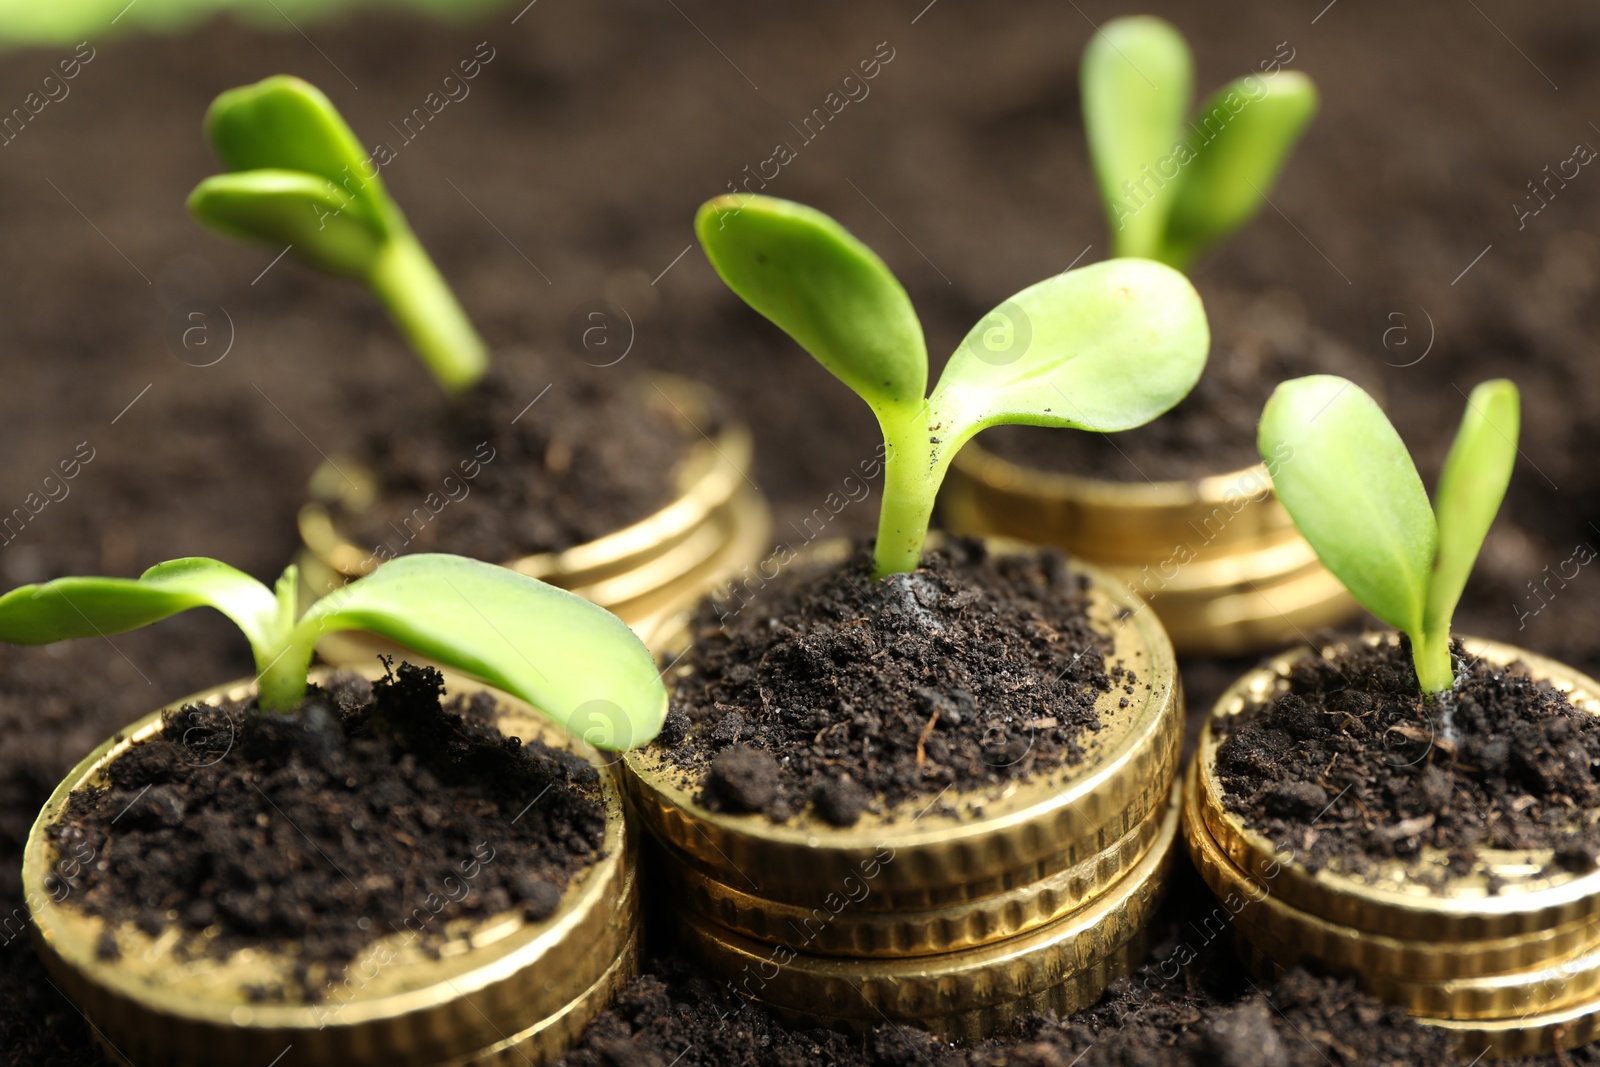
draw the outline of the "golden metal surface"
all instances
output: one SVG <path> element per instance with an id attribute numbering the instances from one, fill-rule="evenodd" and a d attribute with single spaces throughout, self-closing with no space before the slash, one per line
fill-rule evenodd
<path id="1" fill-rule="evenodd" d="M 712 438 L 692 443 L 675 475 L 677 495 L 672 501 L 640 521 L 598 539 L 560 551 L 526 556 L 503 563 L 509 568 L 572 591 L 613 610 L 630 622 L 690 601 L 747 564 L 754 564 L 767 547 L 770 522 L 765 503 L 748 481 L 753 455 L 753 440 L 746 426 L 729 422 Z M 302 579 L 316 597 L 380 565 L 373 552 L 356 544 L 337 527 L 337 512 L 366 510 L 376 504 L 376 476 L 347 458 L 334 468 L 330 459 L 311 477 L 309 502 L 301 509 L 298 525 L 305 552 L 301 554 Z M 688 424 L 712 405 L 706 388 L 672 375 L 652 375 L 647 381 L 667 395 Z"/>
<path id="2" fill-rule="evenodd" d="M 1102 566 L 1151 604 L 1182 654 L 1233 655 L 1281 646 L 1312 630 L 1344 621 L 1358 611 L 1354 601 L 1318 560 L 1271 491 L 1265 465 L 1191 481 L 1125 483 L 1028 468 L 991 454 L 974 441 L 957 454 L 941 496 L 941 514 L 946 527 L 958 533 L 1012 537 L 1057 546 Z"/>
<path id="3" fill-rule="evenodd" d="M 982 532 L 1055 545 L 1101 563 L 1141 565 L 1166 558 L 1180 544 L 1214 555 L 1257 548 L 1278 539 L 1298 538 L 1287 512 L 1274 495 L 1263 463 L 1201 479 L 1124 482 L 1027 467 L 999 457 L 974 440 L 963 447 L 952 463 L 943 490 L 947 518 L 977 519 L 986 525 Z"/>
<path id="4" fill-rule="evenodd" d="M 1140 862 L 1160 835 L 1165 813 L 1157 811 L 1105 851 L 1039 880 L 998 894 L 938 908 L 889 912 L 862 910 L 873 889 L 871 880 L 860 878 L 830 894 L 814 908 L 771 902 L 728 885 L 697 868 L 691 859 L 663 844 L 657 846 L 667 851 L 663 865 L 679 895 L 696 914 L 743 937 L 817 955 L 862 958 L 924 956 L 989 945 L 1043 926 L 1093 902 Z"/>
<path id="5" fill-rule="evenodd" d="M 1069 565 L 1091 579 L 1094 598 L 1091 616 L 1116 642 L 1111 660 L 1129 666 L 1139 679 L 1128 708 L 1120 708 L 1121 689 L 1100 697 L 1102 728 L 1086 739 L 1086 756 L 1077 765 L 998 786 L 910 802 L 884 813 L 870 813 L 852 828 L 837 828 L 808 812 L 779 825 L 762 815 L 715 814 L 697 803 L 701 774 L 681 768 L 657 745 L 628 752 L 623 762 L 625 783 L 643 819 L 659 836 L 721 881 L 759 898 L 810 907 L 871 871 L 869 907 L 877 911 L 935 907 L 1017 888 L 1106 851 L 1164 804 L 1176 771 L 1183 721 L 1181 690 L 1171 646 L 1155 617 L 1093 567 L 1074 561 Z M 816 553 L 818 566 L 846 550 L 837 542 Z M 995 551 L 1034 551 L 996 542 Z"/>
<path id="6" fill-rule="evenodd" d="M 1237 933 L 1259 946 L 1271 945 L 1288 954 L 1273 957 L 1285 965 L 1304 961 L 1328 970 L 1360 977 L 1379 975 L 1421 983 L 1482 978 L 1543 967 L 1600 947 L 1600 924 L 1587 920 L 1516 935 L 1468 940 L 1402 939 L 1337 924 L 1295 908 L 1279 897 L 1284 868 L 1280 866 L 1276 877 L 1248 874 L 1230 860 L 1210 833 L 1200 808 L 1194 770 L 1186 777 L 1184 835 L 1200 875 L 1232 915 Z"/>
<path id="7" fill-rule="evenodd" d="M 1195 764 L 1198 769 L 1196 804 L 1211 836 L 1234 866 L 1256 875 L 1274 868 L 1273 895 L 1284 903 L 1338 925 L 1397 938 L 1468 941 L 1542 934 L 1600 917 L 1600 870 L 1579 874 L 1562 869 L 1551 853 L 1483 849 L 1473 870 L 1465 874 L 1451 874 L 1446 857 L 1428 852 L 1414 862 L 1393 861 L 1374 873 L 1351 874 L 1328 868 L 1314 873 L 1292 860 L 1293 841 L 1273 842 L 1226 809 L 1216 767 L 1218 724 L 1286 687 L 1285 677 L 1299 659 L 1316 653 L 1309 648 L 1281 655 L 1241 678 L 1220 697 L 1202 732 Z M 1600 713 L 1600 683 L 1556 662 L 1504 644 L 1466 638 L 1468 652 L 1496 664 L 1525 663 L 1536 676 L 1565 691 L 1577 707 Z M 1365 641 L 1396 640 L 1392 634 L 1368 634 Z"/>
<path id="8" fill-rule="evenodd" d="M 1581 998 L 1566 1000 L 1567 990 L 1558 985 L 1550 989 L 1551 1003 L 1540 1001 L 1545 994 L 1535 987 L 1523 1006 L 1498 1018 L 1446 1017 L 1412 1011 L 1413 1020 L 1422 1025 L 1448 1030 L 1458 1035 L 1457 1055 L 1462 1063 L 1473 1064 L 1514 1056 L 1548 1055 L 1560 1049 L 1573 1049 L 1600 1038 L 1600 997 L 1593 993 Z M 1248 970 L 1264 981 L 1273 981 L 1285 968 L 1242 937 L 1237 940 L 1241 958 Z"/>
<path id="9" fill-rule="evenodd" d="M 365 950 L 315 1003 L 253 1001 L 245 988 L 297 988 L 292 946 L 237 950 L 222 958 L 178 951 L 176 930 L 153 940 L 128 923 L 116 929 L 121 956 L 108 962 L 95 951 L 105 923 L 55 899 L 46 882 L 58 862 L 47 833 L 73 790 L 98 780 L 112 760 L 161 730 L 161 711 L 146 717 L 97 748 L 56 788 L 27 839 L 23 875 L 37 946 L 55 981 L 121 1055 L 137 1064 L 158 1063 L 199 1067 L 260 1063 L 263 1052 L 288 1048 L 278 1065 L 421 1064 L 479 1049 L 535 1025 L 594 984 L 613 962 L 637 922 L 636 843 L 628 841 L 621 794 L 598 754 L 558 729 L 526 705 L 497 691 L 505 733 L 579 751 L 598 768 L 607 822 L 602 858 L 572 880 L 555 915 L 531 924 L 514 911 L 479 922 L 459 921 L 443 928 L 448 937 L 438 954 L 423 951 L 404 922 Z M 208 691 L 170 706 L 242 697 L 253 691 L 253 683 L 241 682 Z M 456 695 L 486 688 L 457 676 L 447 676 L 448 691 Z M 326 976 L 313 969 L 309 983 L 316 987 Z"/>
<path id="10" fill-rule="evenodd" d="M 1119 882 L 1086 906 L 1033 931 L 983 947 L 936 955 L 894 959 L 850 960 L 801 954 L 734 935 L 695 915 L 684 921 L 684 933 L 691 949 L 730 991 L 819 1024 L 860 1029 L 891 1021 L 930 1027 L 951 1037 L 978 1038 L 1023 1011 L 1047 1005 L 1073 1011 L 1096 998 L 1110 979 L 1130 967 L 1137 938 L 1157 905 L 1170 863 L 1180 815 L 1175 788 L 1163 815 L 1159 837 L 1138 864 Z"/>
<path id="11" fill-rule="evenodd" d="M 586 1028 L 639 972 L 641 935 L 636 921 L 624 946 L 609 967 L 591 987 L 565 1006 L 524 1030 L 504 1038 L 493 1045 L 468 1055 L 435 1065 L 435 1067 L 541 1067 L 558 1059 L 575 1044 Z"/>

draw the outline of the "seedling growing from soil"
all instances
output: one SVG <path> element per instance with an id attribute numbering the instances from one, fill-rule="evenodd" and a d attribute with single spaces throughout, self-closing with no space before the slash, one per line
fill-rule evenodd
<path id="1" fill-rule="evenodd" d="M 325 633 L 356 629 L 383 636 L 440 664 L 521 698 L 550 718 L 602 748 L 628 748 L 653 739 L 663 721 L 667 696 L 651 657 L 635 634 L 608 612 L 572 594 L 498 566 L 445 554 L 416 554 L 397 559 L 315 603 L 297 618 L 297 568 L 289 566 L 272 591 L 249 575 L 212 559 L 191 557 L 158 564 L 137 579 L 70 577 L 15 589 L 0 598 L 0 640 L 27 646 L 138 629 L 194 607 L 213 607 L 237 624 L 251 644 L 258 673 L 260 709 L 281 712 L 293 709 L 304 699 L 314 644 Z"/>
<path id="2" fill-rule="evenodd" d="M 487 350 L 381 180 L 377 166 L 327 97 L 312 85 L 290 76 L 276 76 L 220 94 L 206 114 L 205 131 L 216 156 L 228 172 L 202 180 L 188 199 L 189 210 L 199 221 L 227 236 L 279 246 L 288 245 L 296 256 L 320 270 L 364 281 L 386 305 L 393 319 L 445 390 L 456 392 L 473 385 L 488 370 Z"/>
<path id="3" fill-rule="evenodd" d="M 1318 99 L 1313 82 L 1301 73 L 1275 69 L 1268 77 L 1252 74 L 1223 85 L 1189 119 L 1193 74 L 1192 58 L 1182 35 L 1169 23 L 1148 15 L 1109 20 L 1086 46 L 1080 70 L 1084 120 L 1092 160 L 1111 229 L 1114 255 L 1151 258 L 1183 269 L 1210 246 L 1244 225 L 1259 209 L 1294 144 L 1316 111 Z"/>
<path id="4" fill-rule="evenodd" d="M 921 325 L 904 289 L 881 259 L 834 220 L 804 205 L 758 196 L 730 195 L 709 201 L 697 213 L 697 234 L 715 270 L 736 294 L 782 329 L 868 403 L 878 420 L 887 446 L 884 487 L 875 553 L 875 576 L 913 572 L 918 565 L 935 499 L 951 459 L 972 436 L 990 426 L 1013 423 L 1113 432 L 1140 426 L 1168 410 L 1190 391 L 1204 367 L 1210 335 L 1201 299 L 1181 273 L 1155 262 L 1119 259 L 1055 275 L 1018 293 L 983 318 L 956 348 L 931 395 L 927 397 L 928 359 Z"/>
<path id="5" fill-rule="evenodd" d="M 1319 375 L 1282 382 L 1271 396 L 1262 415 L 1258 442 L 1262 455 L 1280 457 L 1274 480 L 1277 494 L 1321 560 L 1367 610 L 1409 637 L 1420 689 L 1430 696 L 1452 689 L 1454 682 L 1449 625 L 1469 574 L 1505 494 L 1517 452 L 1520 417 L 1519 393 L 1509 380 L 1488 381 L 1475 388 L 1440 477 L 1433 507 L 1404 443 L 1372 397 L 1344 378 Z"/>

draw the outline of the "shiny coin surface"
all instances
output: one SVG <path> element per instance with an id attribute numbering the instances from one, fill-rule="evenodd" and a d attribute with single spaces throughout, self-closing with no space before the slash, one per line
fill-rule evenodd
<path id="1" fill-rule="evenodd" d="M 427 1064 L 491 1045 L 556 1013 L 604 975 L 637 927 L 636 846 L 627 832 L 622 797 L 599 755 L 517 700 L 496 691 L 504 733 L 578 751 L 597 767 L 607 822 L 602 853 L 595 864 L 572 879 L 555 914 L 537 923 L 524 920 L 519 911 L 444 928 L 451 938 L 436 953 L 424 950 L 406 929 L 374 942 L 328 985 L 316 1003 L 260 1001 L 247 994 L 247 988 L 293 988 L 304 979 L 292 952 L 265 945 L 216 959 L 205 953 L 180 953 L 170 934 L 154 940 L 128 923 L 116 931 L 121 955 L 106 961 L 97 950 L 105 922 L 52 897 L 46 883 L 58 859 L 46 833 L 73 790 L 97 781 L 114 758 L 160 732 L 162 711 L 146 717 L 93 751 L 57 788 L 31 831 L 24 857 L 24 886 L 33 909 L 35 942 L 54 980 L 120 1056 L 136 1064 L 158 1063 L 195 1067 L 260 1064 L 263 1051 L 286 1049 L 278 1067 L 380 1062 L 398 1067 Z M 247 696 L 252 684 L 235 683 L 178 702 L 170 707 Z M 486 688 L 458 676 L 447 675 L 448 692 L 461 695 Z"/>
<path id="2" fill-rule="evenodd" d="M 1180 813 L 1174 796 L 1163 817 L 1159 836 L 1137 865 L 1112 887 L 1089 904 L 1043 927 L 984 947 L 937 955 L 877 960 L 850 960 L 804 954 L 730 933 L 696 915 L 683 923 L 688 944 L 727 990 L 795 1017 L 831 1026 L 864 1030 L 888 1020 L 920 1025 L 951 1036 L 976 1037 L 1020 1013 L 1046 1004 L 1072 1011 L 1096 997 L 1107 982 L 1130 967 L 1140 934 L 1156 907 L 1170 863 Z"/>
<path id="3" fill-rule="evenodd" d="M 1107 851 L 1165 803 L 1175 773 L 1182 736 L 1182 696 L 1171 645 L 1156 618 L 1097 569 L 1074 561 L 1068 565 L 1090 578 L 1095 622 L 1115 640 L 1110 660 L 1134 671 L 1137 681 L 1125 708 L 1120 688 L 1099 697 L 1100 728 L 1084 738 L 1085 757 L 1070 767 L 968 792 L 950 791 L 879 814 L 870 812 L 851 828 L 838 828 L 807 812 L 779 824 L 760 814 L 714 813 L 699 803 L 703 772 L 680 767 L 660 744 L 630 751 L 623 760 L 627 788 L 641 816 L 654 832 L 724 884 L 763 899 L 814 908 L 853 879 L 870 879 L 874 890 L 862 904 L 869 910 L 932 908 L 1022 886 Z M 849 545 L 839 541 L 818 549 L 818 561 L 842 558 Z M 994 543 L 993 551 L 1037 551 L 1026 547 Z"/>
<path id="4" fill-rule="evenodd" d="M 816 955 L 863 958 L 919 956 L 956 951 L 991 944 L 1041 927 L 1093 902 L 1138 864 L 1160 836 L 1166 812 L 1156 811 L 1104 851 L 1038 880 L 998 894 L 930 909 L 885 912 L 865 909 L 874 881 L 863 876 L 851 879 L 812 908 L 768 901 L 728 885 L 698 869 L 688 857 L 673 851 L 663 865 L 688 906 L 705 919 L 744 937 Z"/>
<path id="5" fill-rule="evenodd" d="M 1461 1020 L 1496 1020 L 1554 1011 L 1600 997 L 1600 933 L 1600 925 L 1590 931 L 1591 943 L 1544 964 L 1526 969 L 1476 978 L 1417 980 L 1370 972 L 1355 975 L 1358 984 L 1369 993 L 1412 1014 Z M 1292 962 L 1307 962 L 1305 954 L 1258 929 L 1242 929 L 1241 950 L 1253 972 L 1274 973 Z"/>
<path id="6" fill-rule="evenodd" d="M 1202 733 L 1195 765 L 1199 768 L 1197 807 L 1211 836 L 1237 868 L 1256 873 L 1274 869 L 1272 894 L 1282 902 L 1336 924 L 1391 937 L 1447 941 L 1515 938 L 1573 926 L 1600 916 L 1600 869 L 1578 874 L 1560 867 L 1551 853 L 1483 849 L 1473 871 L 1453 874 L 1444 855 L 1425 855 L 1415 862 L 1394 862 L 1374 873 L 1344 873 L 1329 869 L 1313 872 L 1293 861 L 1294 841 L 1271 841 L 1226 808 L 1215 758 L 1229 719 L 1276 692 L 1286 691 L 1286 677 L 1297 661 L 1316 652 L 1304 649 L 1281 656 L 1240 679 L 1221 696 Z M 1467 638 L 1468 652 L 1497 664 L 1524 663 L 1538 677 L 1567 692 L 1574 706 L 1600 713 L 1600 684 L 1561 664 L 1507 645 Z M 1393 640 L 1392 635 L 1372 634 L 1365 641 Z"/>
<path id="7" fill-rule="evenodd" d="M 1198 802 L 1195 769 L 1188 778 L 1184 832 L 1191 856 L 1203 879 L 1229 911 L 1240 934 L 1259 946 L 1276 945 L 1281 955 L 1273 957 L 1285 966 L 1303 962 L 1347 974 L 1433 982 L 1485 977 L 1545 966 L 1596 947 L 1600 924 L 1588 919 L 1531 933 L 1492 938 L 1457 941 L 1396 938 L 1337 924 L 1303 911 L 1279 898 L 1283 866 L 1247 873 L 1236 866 L 1210 834 Z"/>

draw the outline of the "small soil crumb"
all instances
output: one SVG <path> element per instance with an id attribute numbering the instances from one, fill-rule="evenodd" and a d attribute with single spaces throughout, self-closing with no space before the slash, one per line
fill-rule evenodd
<path id="1" fill-rule="evenodd" d="M 483 918 L 519 907 L 531 919 L 551 915 L 571 877 L 598 859 L 606 825 L 595 768 L 572 752 L 502 736 L 493 724 L 494 701 L 486 692 L 444 701 L 441 674 L 407 664 L 372 685 L 354 675 L 338 675 L 287 715 L 261 714 L 252 701 L 188 706 L 167 715 L 160 735 L 131 749 L 109 766 L 107 786 L 75 792 L 49 836 L 64 855 L 98 857 L 73 867 L 69 903 L 112 922 L 132 922 L 153 937 L 176 925 L 184 950 L 218 955 L 251 945 L 293 942 L 303 964 L 300 988 L 254 990 L 260 999 L 318 999 L 362 949 L 382 936 L 409 932 L 424 951 L 438 951 L 451 920 Z M 117 954 L 116 940 L 102 940 L 102 959 Z M 309 977 L 320 964 L 325 983 Z"/>
<path id="2" fill-rule="evenodd" d="M 1214 336 L 1208 364 L 1194 390 L 1170 411 L 1142 427 L 1113 435 L 1021 426 L 999 427 L 981 435 L 981 445 L 1006 459 L 1043 469 L 1127 482 L 1198 478 L 1240 470 L 1262 461 L 1256 447 L 1258 418 L 1269 395 L 1280 381 L 1315 373 L 1343 375 L 1367 387 L 1376 383 L 1372 361 L 1344 343 L 1310 325 L 1297 298 L 1280 290 L 1256 298 L 1227 293 L 1206 295 Z M 1254 486 L 1241 488 L 1240 495 L 1255 495 Z"/>
<path id="3" fill-rule="evenodd" d="M 797 563 L 761 587 L 739 588 L 739 597 L 703 604 L 695 621 L 696 645 L 683 661 L 688 670 L 676 684 L 664 744 L 672 759 L 701 780 L 701 801 L 714 810 L 759 811 L 780 822 L 810 807 L 825 821 L 849 826 L 881 802 L 885 811 L 904 801 L 992 785 L 1079 761 L 1086 735 L 1100 727 L 1096 699 L 1118 687 L 1133 694 L 1133 672 L 1105 663 L 1113 642 L 1089 622 L 1087 580 L 1070 572 L 1060 554 L 990 555 L 979 541 L 953 540 L 928 555 L 917 573 L 873 581 L 871 545 L 861 542 L 844 565 Z"/>
<path id="4" fill-rule="evenodd" d="M 1336 657 L 1310 656 L 1290 673 L 1287 692 L 1243 712 L 1217 750 L 1226 806 L 1272 840 L 1284 842 L 1311 870 L 1332 866 L 1356 875 L 1387 859 L 1416 857 L 1422 849 L 1443 850 L 1453 871 L 1466 871 L 1479 848 L 1554 850 L 1557 864 L 1574 870 L 1591 870 L 1600 856 L 1600 828 L 1581 815 L 1600 805 L 1600 717 L 1574 707 L 1562 692 L 1533 678 L 1520 663 L 1507 668 L 1466 657 L 1458 641 L 1453 649 L 1459 679 L 1453 692 L 1425 701 L 1416 682 L 1408 641 L 1374 646 L 1355 640 Z"/>
<path id="5" fill-rule="evenodd" d="M 379 476 L 379 499 L 375 507 L 339 520 L 355 544 L 383 559 L 410 552 L 443 550 L 496 562 L 582 544 L 636 522 L 670 501 L 675 491 L 675 472 L 691 444 L 702 439 L 668 398 L 645 379 L 609 372 L 587 371 L 519 351 L 504 359 L 472 391 L 454 401 L 435 394 L 403 395 L 356 456 Z M 715 420 L 704 414 L 694 417 L 700 428 L 712 433 Z"/>

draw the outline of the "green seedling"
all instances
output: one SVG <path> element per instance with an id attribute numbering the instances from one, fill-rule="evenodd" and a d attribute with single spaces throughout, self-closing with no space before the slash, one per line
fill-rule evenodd
<path id="1" fill-rule="evenodd" d="M 259 707 L 265 711 L 290 711 L 304 699 L 314 644 L 324 633 L 357 629 L 383 636 L 435 662 L 521 698 L 566 729 L 603 748 L 626 749 L 653 739 L 665 716 L 667 695 L 651 656 L 630 629 L 610 613 L 573 594 L 503 568 L 453 555 L 419 553 L 395 560 L 296 613 L 297 568 L 290 566 L 272 589 L 239 570 L 208 558 L 183 558 L 159 564 L 136 579 L 72 577 L 17 588 L 0 598 L 0 640 L 29 646 L 138 629 L 192 608 L 212 607 L 230 618 L 249 639 L 258 673 Z"/>
<path id="2" fill-rule="evenodd" d="M 220 94 L 204 119 L 206 135 L 226 173 L 207 178 L 189 195 L 188 208 L 199 221 L 227 236 L 289 248 L 301 260 L 328 273 L 360 279 L 372 289 L 445 390 L 458 393 L 478 381 L 488 369 L 488 352 L 456 299 L 388 193 L 373 161 L 328 98 L 314 86 L 290 76 L 276 76 Z"/>
<path id="3" fill-rule="evenodd" d="M 1442 471 L 1432 506 L 1406 446 L 1374 400 L 1356 385 L 1340 377 L 1317 375 L 1281 383 L 1268 401 L 1261 419 L 1258 443 L 1263 456 L 1276 456 L 1275 489 L 1299 529 L 1325 565 L 1367 610 L 1409 637 L 1419 685 L 1425 694 L 1437 694 L 1453 688 L 1454 674 L 1450 651 L 1450 622 L 1473 565 L 1506 492 L 1517 451 L 1520 417 L 1519 393 L 1509 380 L 1488 381 L 1475 388 Z"/>
<path id="4" fill-rule="evenodd" d="M 1190 391 L 1204 367 L 1210 335 L 1201 300 L 1183 274 L 1155 262 L 1119 259 L 1055 275 L 1018 293 L 983 318 L 956 348 L 931 395 L 927 396 L 928 358 L 921 325 L 904 289 L 880 258 L 831 218 L 811 208 L 783 200 L 737 194 L 710 200 L 697 213 L 696 232 L 712 265 L 731 290 L 784 331 L 868 403 L 878 420 L 888 449 L 874 567 L 878 577 L 916 570 L 936 497 L 951 459 L 972 436 L 989 426 L 1016 423 L 1110 432 L 1138 427 L 1168 410 Z"/>
<path id="5" fill-rule="evenodd" d="M 1183 269 L 1214 243 L 1241 227 L 1258 211 L 1296 141 L 1316 111 L 1318 99 L 1313 82 L 1301 73 L 1276 69 L 1268 76 L 1252 74 L 1223 85 L 1189 118 L 1193 75 L 1191 54 L 1181 34 L 1171 24 L 1149 15 L 1113 19 L 1102 26 L 1085 49 L 1080 69 L 1083 115 L 1092 161 L 1112 233 L 1113 255 L 1151 258 Z"/>

